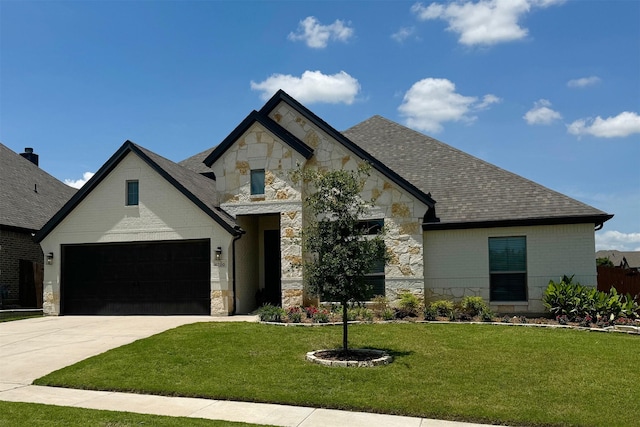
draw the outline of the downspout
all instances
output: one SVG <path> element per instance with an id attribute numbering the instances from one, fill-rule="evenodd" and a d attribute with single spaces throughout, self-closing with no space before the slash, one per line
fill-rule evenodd
<path id="1" fill-rule="evenodd" d="M 242 236 L 246 232 L 236 225 L 236 229 L 238 233 L 234 237 L 232 243 L 232 264 L 233 262 L 232 271 L 232 308 L 231 315 L 236 315 L 236 243 Z"/>

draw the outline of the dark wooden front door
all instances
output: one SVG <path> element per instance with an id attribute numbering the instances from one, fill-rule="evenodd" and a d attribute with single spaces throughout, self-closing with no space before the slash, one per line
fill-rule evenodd
<path id="1" fill-rule="evenodd" d="M 184 241 L 142 242 L 120 244 L 66 245 L 62 247 L 62 314 L 128 315 L 137 314 L 160 315 L 183 314 L 210 314 L 210 244 L 208 240 Z"/>
<path id="2" fill-rule="evenodd" d="M 280 246 L 280 230 L 264 230 L 264 246 L 265 292 L 265 302 L 279 306 L 281 305 L 281 269 Z"/>

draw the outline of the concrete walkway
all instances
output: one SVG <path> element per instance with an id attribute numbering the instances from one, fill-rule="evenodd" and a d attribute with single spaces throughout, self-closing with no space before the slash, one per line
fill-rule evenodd
<path id="1" fill-rule="evenodd" d="M 107 410 L 245 422 L 281 426 L 304 427 L 336 426 L 391 427 L 397 426 L 420 427 L 472 427 L 481 425 L 475 424 L 396 416 L 270 404 L 252 403 L 190 398 L 155 396 L 124 393 L 56 388 L 30 385 L 35 379 L 61 368 L 106 351 L 184 324 L 206 321 L 257 321 L 255 316 L 214 317 L 204 316 L 133 316 L 120 317 L 83 316 L 61 316 L 36 318 L 0 323 L 0 401 L 26 402 Z"/>

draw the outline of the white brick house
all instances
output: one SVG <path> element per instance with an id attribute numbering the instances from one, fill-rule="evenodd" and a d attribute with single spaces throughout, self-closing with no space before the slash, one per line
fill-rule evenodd
<path id="1" fill-rule="evenodd" d="M 292 181 L 290 173 L 297 168 L 354 169 L 363 161 L 372 164 L 372 173 L 365 185 L 362 197 L 377 200 L 367 220 L 383 223 L 388 230 L 385 240 L 392 261 L 376 277 L 379 291 L 391 299 L 404 290 L 434 298 L 460 298 L 465 295 L 481 295 L 499 312 L 542 312 L 541 294 L 548 281 L 572 273 L 584 283 L 595 283 L 594 230 L 612 216 L 480 160 L 377 115 L 341 134 L 281 90 L 259 111 L 252 112 L 217 146 L 177 164 L 127 141 L 81 190 L 37 235 L 45 253 L 54 253 L 54 261 L 45 267 L 45 311 L 50 314 L 96 313 L 195 313 L 230 314 L 251 312 L 263 300 L 287 306 L 306 303 L 302 271 L 291 266 L 303 257 L 299 236 L 305 217 L 303 202 L 308 188 Z"/>

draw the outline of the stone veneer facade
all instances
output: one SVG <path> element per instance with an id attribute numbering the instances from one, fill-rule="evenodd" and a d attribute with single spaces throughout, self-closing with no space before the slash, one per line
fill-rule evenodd
<path id="1" fill-rule="evenodd" d="M 313 156 L 307 160 L 290 146 L 276 138 L 259 124 L 254 124 L 213 163 L 212 168 L 216 176 L 217 191 L 222 195 L 221 208 L 237 218 L 243 215 L 264 215 L 278 213 L 280 217 L 282 305 L 286 307 L 308 302 L 309 296 L 304 294 L 302 270 L 293 266 L 302 260 L 301 236 L 304 214 L 303 204 L 306 188 L 302 183 L 293 183 L 290 173 L 300 167 L 330 170 L 340 169 L 355 170 L 363 160 L 328 135 L 284 102 L 270 113 L 271 118 L 314 150 Z M 395 183 L 377 171 L 373 170 L 361 193 L 364 200 L 375 199 L 375 205 L 366 219 L 383 219 L 388 232 L 385 239 L 391 260 L 385 269 L 386 294 L 392 301 L 400 291 L 409 291 L 422 296 L 424 290 L 422 236 L 421 221 L 428 207 L 403 190 Z M 265 195 L 250 195 L 250 171 L 254 169 L 265 169 Z"/>

